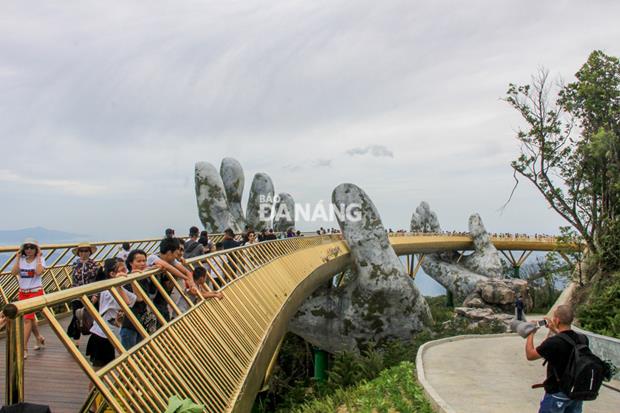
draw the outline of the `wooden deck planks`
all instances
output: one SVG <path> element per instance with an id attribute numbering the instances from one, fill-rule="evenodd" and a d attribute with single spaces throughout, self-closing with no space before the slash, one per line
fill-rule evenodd
<path id="1" fill-rule="evenodd" d="M 48 405 L 53 413 L 76 413 L 83 404 L 87 396 L 89 380 L 48 325 L 40 325 L 41 334 L 46 338 L 45 350 L 37 351 L 32 350 L 36 342 L 32 336 L 29 345 L 29 356 L 25 363 L 25 401 L 33 403 Z M 0 401 L 3 406 L 5 395 L 6 363 L 6 341 L 3 337 L 0 341 Z M 84 353 L 89 336 L 81 337 L 80 350 Z M 71 318 L 63 318 L 60 322 L 66 328 Z"/>

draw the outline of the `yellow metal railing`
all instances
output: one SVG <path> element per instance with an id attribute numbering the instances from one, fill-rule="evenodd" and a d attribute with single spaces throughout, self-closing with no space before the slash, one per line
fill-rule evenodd
<path id="1" fill-rule="evenodd" d="M 75 257 L 71 252 L 79 243 L 68 243 L 66 244 L 51 244 L 41 245 L 41 249 L 47 265 L 46 269 L 43 275 L 43 287 L 46 294 L 63 290 L 72 287 L 72 267 Z M 5 246 L 0 249 L 0 265 L 0 310 L 9 302 L 17 300 L 18 288 L 17 277 L 12 275 L 11 271 L 19 246 Z M 90 243 L 98 248 L 92 258 L 97 262 L 101 262 L 107 258 L 116 256 L 120 251 L 121 245 L 126 242 L 130 244 L 131 249 L 140 249 L 150 254 L 156 252 L 162 238 L 150 238 L 152 239 L 127 240 L 99 242 Z M 222 239 L 223 234 L 211 234 L 210 238 L 214 244 Z M 69 305 L 63 304 L 59 310 L 70 311 Z"/>
<path id="2" fill-rule="evenodd" d="M 225 283 L 220 289 L 226 295 L 223 300 L 200 300 L 195 304 L 188 300 L 184 290 L 171 275 L 154 270 L 58 291 L 38 297 L 8 304 L 3 311 L 10 318 L 7 336 L 6 403 L 11 404 L 24 400 L 23 314 L 40 311 L 58 337 L 97 389 L 87 399 L 82 411 L 88 411 L 99 394 L 106 401 L 97 408 L 106 405 L 119 412 L 162 412 L 172 395 L 189 398 L 205 405 L 206 412 L 249 411 L 256 392 L 260 389 L 288 321 L 303 300 L 322 282 L 342 271 L 349 265 L 348 245 L 337 235 L 299 237 L 261 243 L 218 252 L 188 260 L 187 264 L 190 269 L 200 265 L 206 268 L 209 284 L 217 285 L 211 274 L 218 274 Z M 78 298 L 104 331 L 119 355 L 114 361 L 96 372 L 64 331 L 52 309 Z M 142 338 L 142 342 L 126 350 L 90 302 L 89 296 L 105 290 L 110 291 Z M 472 237 L 446 234 L 421 235 L 399 233 L 389 238 L 395 250 L 401 255 L 436 250 L 473 249 Z M 126 284 L 132 284 L 161 325 L 156 332 L 149 334 L 121 298 L 117 290 Z M 508 239 L 496 240 L 519 249 L 530 247 L 537 250 L 579 250 L 579 244 L 559 244 L 551 239 Z M 140 285 L 140 281 L 149 279 L 171 307 L 173 317 L 171 321 L 166 320 Z M 189 308 L 184 314 L 158 281 L 159 276 L 168 277 Z"/>
<path id="3" fill-rule="evenodd" d="M 207 406 L 207 411 L 221 411 L 228 410 L 236 392 L 252 365 L 253 355 L 278 311 L 278 303 L 287 298 L 286 289 L 296 285 L 295 280 L 287 280 L 286 274 L 280 271 L 260 276 L 247 277 L 280 258 L 298 251 L 334 242 L 338 236 L 317 236 L 271 241 L 214 253 L 186 261 L 189 267 L 205 266 L 210 283 L 216 283 L 211 274 L 216 273 L 225 280 L 223 300 L 200 300 L 196 305 L 186 298 L 185 292 L 169 273 L 164 275 L 174 281 L 174 288 L 183 296 L 190 310 L 180 318 L 180 309 L 158 281 L 159 269 L 55 292 L 31 299 L 8 304 L 3 311 L 10 318 L 7 333 L 7 363 L 6 399 L 8 405 L 24 399 L 23 326 L 23 315 L 35 311 L 41 311 L 55 333 L 110 406 L 116 411 L 141 412 L 159 412 L 164 410 L 168 398 L 173 395 L 188 397 Z M 101 327 L 120 356 L 101 370 L 95 371 L 65 332 L 52 308 L 75 299 L 80 299 L 87 310 Z M 110 291 L 142 338 L 139 344 L 130 349 L 125 349 L 90 301 L 89 296 L 105 290 Z M 118 291 L 125 284 L 132 284 L 162 326 L 153 334 L 149 334 L 121 298 Z M 167 322 L 138 281 L 149 279 L 166 300 L 177 317 Z M 88 398 L 89 404 L 96 400 L 94 396 Z M 84 405 L 85 411 L 92 406 Z"/>

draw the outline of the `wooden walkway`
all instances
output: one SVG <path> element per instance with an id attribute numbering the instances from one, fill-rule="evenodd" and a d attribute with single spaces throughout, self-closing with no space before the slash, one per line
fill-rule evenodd
<path id="1" fill-rule="evenodd" d="M 39 352 L 32 349 L 36 342 L 32 336 L 29 345 L 29 353 L 28 358 L 25 362 L 25 401 L 39 404 L 48 405 L 53 413 L 75 413 L 81 408 L 87 396 L 89 380 L 56 336 L 48 325 L 40 325 L 41 334 L 46 338 L 46 347 Z M 4 405 L 5 391 L 6 349 L 6 342 L 3 337 L 0 341 L 0 387 L 1 391 L 0 398 L 0 405 Z M 85 352 L 88 336 L 80 338 L 80 351 Z M 66 328 L 71 318 L 63 318 L 60 323 Z"/>

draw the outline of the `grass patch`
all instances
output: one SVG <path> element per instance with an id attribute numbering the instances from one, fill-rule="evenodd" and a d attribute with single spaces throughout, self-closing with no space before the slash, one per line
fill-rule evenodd
<path id="1" fill-rule="evenodd" d="M 421 387 L 417 382 L 414 376 L 414 363 L 405 361 L 394 367 L 382 371 L 377 378 L 367 382 L 363 382 L 351 387 L 338 389 L 332 394 L 321 399 L 314 400 L 306 404 L 299 406 L 291 411 L 297 413 L 355 412 L 390 413 L 394 412 L 409 413 L 432 413 L 431 406 L 425 398 Z"/>

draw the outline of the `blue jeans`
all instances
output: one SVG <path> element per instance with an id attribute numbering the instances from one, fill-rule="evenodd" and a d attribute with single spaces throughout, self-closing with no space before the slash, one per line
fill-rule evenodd
<path id="1" fill-rule="evenodd" d="M 128 350 L 142 340 L 142 338 L 136 330 L 123 327 L 120 330 L 120 335 L 121 343 L 126 350 Z"/>
<path id="2" fill-rule="evenodd" d="M 579 400 L 570 400 L 562 391 L 557 393 L 551 394 L 546 393 L 540 404 L 540 408 L 539 413 L 582 413 L 582 407 L 583 401 Z"/>

